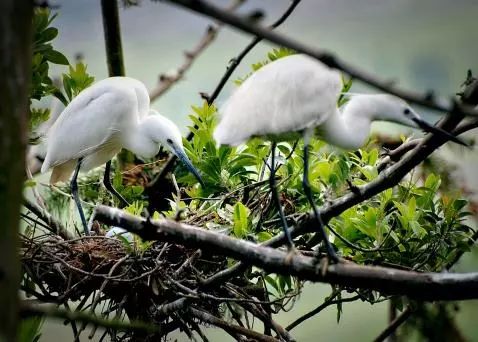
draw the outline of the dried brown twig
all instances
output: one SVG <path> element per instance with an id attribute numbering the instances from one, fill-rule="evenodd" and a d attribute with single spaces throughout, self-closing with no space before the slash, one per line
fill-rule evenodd
<path id="1" fill-rule="evenodd" d="M 214 41 L 217 35 L 224 25 L 222 22 L 217 22 L 213 25 L 209 25 L 200 40 L 195 47 L 190 50 L 184 52 L 184 62 L 173 72 L 160 74 L 157 86 L 150 91 L 150 101 L 153 102 L 170 89 L 174 84 L 183 79 L 186 72 L 190 69 L 194 62 L 204 50 L 206 50 Z M 234 11 L 246 1 L 244 0 L 235 0 L 225 9 L 228 11 Z"/>

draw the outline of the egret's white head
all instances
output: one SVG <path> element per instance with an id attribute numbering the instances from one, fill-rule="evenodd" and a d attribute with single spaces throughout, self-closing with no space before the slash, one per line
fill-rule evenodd
<path id="1" fill-rule="evenodd" d="M 468 146 L 467 144 L 460 139 L 438 127 L 434 126 L 423 120 L 415 110 L 405 101 L 395 96 L 387 94 L 362 94 L 360 95 L 353 95 L 347 106 L 351 109 L 354 107 L 361 108 L 360 112 L 369 117 L 370 120 L 385 121 L 397 123 L 406 126 L 414 128 L 419 128 L 424 131 L 440 135 L 461 145 Z"/>
<path id="2" fill-rule="evenodd" d="M 161 115 L 156 111 L 151 109 L 147 118 L 143 120 L 146 125 L 145 127 L 147 132 L 151 139 L 176 155 L 181 161 L 198 180 L 203 186 L 204 184 L 202 178 L 187 156 L 182 141 L 182 136 L 177 126 L 169 119 Z"/>

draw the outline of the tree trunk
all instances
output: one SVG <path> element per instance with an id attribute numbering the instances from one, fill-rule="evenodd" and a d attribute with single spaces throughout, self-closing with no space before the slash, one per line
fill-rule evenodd
<path id="1" fill-rule="evenodd" d="M 108 72 L 109 76 L 125 76 L 124 58 L 123 57 L 121 32 L 119 15 L 118 0 L 101 0 L 102 17 L 104 33 Z M 123 169 L 125 163 L 134 161 L 134 155 L 130 152 L 124 149 L 117 156 L 120 168 Z"/>
<path id="2" fill-rule="evenodd" d="M 0 0 L 0 68 L 2 77 L 0 79 L 0 215 L 1 219 L 0 228 L 0 342 L 16 341 L 18 322 L 18 291 L 20 276 L 19 258 L 17 253 L 18 245 L 18 229 L 24 172 L 26 137 L 29 86 L 31 74 L 30 68 L 31 60 L 31 34 L 33 9 L 32 1 Z"/>

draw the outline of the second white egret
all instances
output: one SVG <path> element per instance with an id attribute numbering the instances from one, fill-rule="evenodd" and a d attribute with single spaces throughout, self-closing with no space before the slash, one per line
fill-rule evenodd
<path id="1" fill-rule="evenodd" d="M 302 136 L 304 140 L 304 161 L 303 186 L 305 194 L 313 210 L 321 237 L 325 244 L 329 258 L 336 263 L 338 258 L 325 232 L 323 224 L 314 201 L 308 179 L 308 161 L 309 141 L 316 132 L 322 140 L 342 148 L 357 149 L 364 144 L 369 134 L 372 121 L 378 120 L 389 121 L 439 134 L 460 144 L 467 145 L 451 134 L 422 120 L 418 114 L 404 101 L 397 97 L 385 94 L 371 95 L 354 95 L 342 110 L 337 107 L 337 101 L 342 89 L 341 77 L 339 72 L 308 56 L 298 54 L 281 58 L 262 67 L 243 82 L 220 109 L 220 121 L 214 132 L 214 138 L 218 144 L 238 145 L 253 137 L 264 137 L 272 141 L 271 154 L 274 161 L 276 142 L 281 141 L 294 140 Z M 275 165 L 271 162 L 270 183 L 272 195 L 279 212 L 290 252 L 294 247 L 281 206 L 275 183 Z"/>

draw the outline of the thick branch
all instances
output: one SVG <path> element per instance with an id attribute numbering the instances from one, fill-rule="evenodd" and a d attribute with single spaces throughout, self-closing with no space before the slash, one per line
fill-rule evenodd
<path id="1" fill-rule="evenodd" d="M 203 0 L 167 0 L 170 2 L 219 20 L 243 31 L 264 39 L 273 43 L 293 49 L 297 51 L 311 56 L 329 66 L 340 70 L 354 78 L 370 85 L 382 91 L 395 95 L 408 101 L 417 104 L 436 110 L 444 112 L 459 112 L 466 115 L 478 116 L 478 111 L 472 107 L 462 104 L 457 104 L 453 97 L 451 100 L 441 99 L 436 99 L 428 93 L 422 94 L 401 89 L 394 86 L 388 81 L 381 80 L 380 78 L 366 72 L 341 60 L 332 54 L 319 49 L 312 48 L 254 23 L 247 19 L 228 12 Z"/>
<path id="2" fill-rule="evenodd" d="M 437 273 L 425 273 L 411 272 L 381 267 L 361 266 L 350 263 L 342 263 L 329 266 L 322 272 L 311 257 L 296 255 L 292 257 L 289 264 L 286 252 L 254 244 L 248 241 L 232 238 L 226 235 L 165 219 L 149 221 L 129 214 L 118 209 L 105 206 L 97 206 L 94 214 L 97 219 L 106 224 L 122 227 L 138 235 L 147 240 L 161 240 L 207 250 L 213 250 L 217 253 L 229 256 L 264 269 L 269 272 L 296 276 L 300 278 L 316 282 L 322 282 L 356 288 L 372 289 L 388 294 L 404 295 L 421 300 L 458 300 L 478 298 L 478 273 L 459 274 Z"/>

